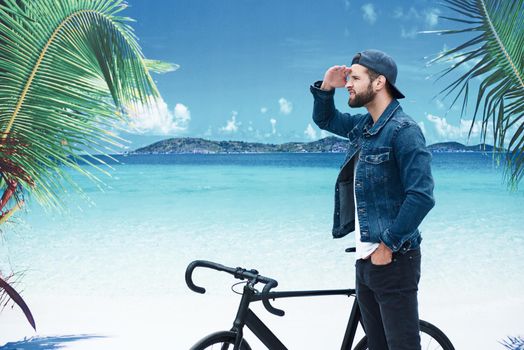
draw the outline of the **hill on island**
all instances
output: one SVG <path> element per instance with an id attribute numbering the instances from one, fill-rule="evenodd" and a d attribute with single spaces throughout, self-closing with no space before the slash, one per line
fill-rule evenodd
<path id="1" fill-rule="evenodd" d="M 280 144 L 274 144 L 258 143 L 239 141 L 215 141 L 198 138 L 173 138 L 160 141 L 133 151 L 132 154 L 183 154 L 194 153 L 203 154 L 226 153 L 272 153 L 276 152 L 285 153 L 342 153 L 347 151 L 347 140 L 335 136 L 331 136 L 312 142 L 292 142 Z M 489 152 L 493 151 L 493 146 L 480 144 L 472 146 L 467 146 L 457 142 L 443 142 L 429 145 L 428 149 L 433 152 L 469 152 L 480 151 Z"/>

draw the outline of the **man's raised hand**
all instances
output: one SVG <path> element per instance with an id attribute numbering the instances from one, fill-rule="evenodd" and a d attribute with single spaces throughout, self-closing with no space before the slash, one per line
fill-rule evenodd
<path id="1" fill-rule="evenodd" d="M 331 90 L 335 88 L 339 88 L 344 87 L 347 81 L 346 78 L 351 72 L 351 68 L 341 65 L 343 66 L 334 66 L 328 69 L 325 74 L 321 88 L 323 90 Z"/>

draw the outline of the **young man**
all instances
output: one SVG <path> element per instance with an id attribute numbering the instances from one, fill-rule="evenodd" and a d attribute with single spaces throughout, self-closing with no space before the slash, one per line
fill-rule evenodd
<path id="1" fill-rule="evenodd" d="M 426 149 L 424 137 L 417 123 L 403 112 L 397 100 L 405 97 L 395 86 L 397 66 L 391 57 L 378 50 L 367 50 L 355 55 L 351 67 L 335 66 L 328 69 L 323 80 L 312 85 L 310 89 L 314 97 L 313 119 L 320 128 L 349 139 L 348 152 L 336 182 L 333 236 L 338 239 L 355 230 L 356 250 L 356 285 L 357 297 L 370 350 L 420 350 L 419 325 L 417 295 L 420 272 L 420 244 L 422 239 L 418 227 L 430 209 L 434 206 L 433 189 L 434 185 L 430 167 L 431 155 Z M 354 115 L 339 112 L 335 107 L 333 98 L 336 88 L 343 87 L 349 91 L 349 107 L 365 107 L 369 113 Z"/>

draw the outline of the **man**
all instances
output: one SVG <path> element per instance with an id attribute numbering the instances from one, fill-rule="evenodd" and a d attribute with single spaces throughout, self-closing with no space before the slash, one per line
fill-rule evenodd
<path id="1" fill-rule="evenodd" d="M 417 295 L 420 272 L 420 244 L 422 239 L 418 227 L 430 209 L 434 206 L 433 189 L 434 185 L 430 167 L 431 155 L 426 149 L 424 137 L 417 123 L 403 112 L 398 100 L 405 97 L 395 85 L 397 74 L 397 66 L 391 57 L 379 50 L 367 50 L 355 55 L 351 67 L 335 66 L 328 69 L 323 80 L 312 85 L 310 89 L 314 97 L 313 119 L 320 128 L 349 139 L 348 152 L 336 182 L 333 236 L 338 239 L 355 230 L 356 250 L 356 293 L 370 350 L 420 350 L 419 325 Z M 349 91 L 349 107 L 365 107 L 369 113 L 353 115 L 339 112 L 335 107 L 334 98 L 335 89 L 343 87 Z"/>

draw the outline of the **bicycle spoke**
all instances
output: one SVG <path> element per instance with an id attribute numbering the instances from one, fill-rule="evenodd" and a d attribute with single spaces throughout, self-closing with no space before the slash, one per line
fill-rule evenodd
<path id="1" fill-rule="evenodd" d="M 424 350 L 442 350 L 442 347 L 433 339 L 435 338 L 430 337 L 423 333 L 421 333 L 421 349 Z"/>

